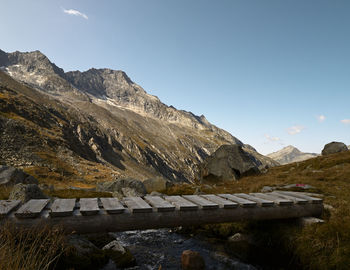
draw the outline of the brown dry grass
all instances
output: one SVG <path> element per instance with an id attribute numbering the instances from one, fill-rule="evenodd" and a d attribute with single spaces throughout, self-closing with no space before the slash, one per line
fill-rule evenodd
<path id="1" fill-rule="evenodd" d="M 217 236 L 225 237 L 236 232 L 252 233 L 267 243 L 271 249 L 281 249 L 292 259 L 294 264 L 305 269 L 325 270 L 330 269 L 349 269 L 350 263 L 350 151 L 319 157 L 305 161 L 272 168 L 266 173 L 261 175 L 245 177 L 238 181 L 215 184 L 199 184 L 200 189 L 207 193 L 217 193 L 258 192 L 265 186 L 278 187 L 289 184 L 307 184 L 314 187 L 306 192 L 314 192 L 322 194 L 325 204 L 331 205 L 334 209 L 329 211 L 324 211 L 323 219 L 327 222 L 321 225 L 317 224 L 302 228 L 296 225 L 273 222 L 241 225 L 237 231 L 237 224 L 227 224 L 211 226 L 206 226 L 206 230 L 212 232 Z M 173 194 L 190 194 L 194 192 L 195 188 L 187 184 L 174 187 L 166 192 Z"/>
<path id="2" fill-rule="evenodd" d="M 45 226 L 40 226 L 29 229 L 21 229 L 17 228 L 12 224 L 8 223 L 0 227 L 0 269 L 5 270 L 15 270 L 52 269 L 60 256 L 64 251 L 64 246 L 65 240 L 64 235 L 60 229 L 56 228 L 49 228 Z"/>
<path id="3" fill-rule="evenodd" d="M 88 190 L 62 189 L 58 189 L 60 190 L 44 190 L 45 194 L 51 197 L 66 198 L 89 198 L 108 197 L 112 197 L 112 194 L 109 192 L 100 192 Z"/>
<path id="4" fill-rule="evenodd" d="M 11 191 L 11 188 L 9 187 L 4 186 L 0 186 L 0 200 L 7 200 Z"/>

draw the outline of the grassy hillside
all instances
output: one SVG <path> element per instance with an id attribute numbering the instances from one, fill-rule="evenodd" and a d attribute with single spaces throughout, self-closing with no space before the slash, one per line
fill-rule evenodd
<path id="1" fill-rule="evenodd" d="M 299 226 L 297 222 L 290 221 L 292 220 L 220 224 L 203 226 L 190 230 L 191 233 L 203 233 L 216 239 L 220 239 L 224 242 L 225 252 L 234 255 L 240 254 L 242 260 L 263 265 L 268 269 L 348 269 L 350 264 L 350 151 L 346 152 L 312 159 L 305 161 L 272 168 L 265 174 L 243 178 L 239 181 L 225 183 L 213 185 L 203 184 L 193 185 L 185 184 L 175 186 L 168 190 L 167 194 L 193 194 L 198 187 L 204 192 L 211 193 L 259 192 L 265 186 L 280 188 L 288 184 L 303 184 L 312 186 L 306 192 L 316 192 L 322 195 L 326 206 L 322 219 L 326 220 L 324 224 L 316 224 L 304 227 Z M 251 235 L 255 240 L 257 246 L 244 246 L 226 241 L 227 237 L 238 232 Z M 79 197 L 79 194 L 68 194 L 63 191 L 59 194 L 50 194 L 59 197 Z M 91 192 L 90 196 L 106 196 L 103 194 L 98 194 Z M 88 196 L 90 191 L 84 191 L 83 197 Z M 2 196 L 6 196 L 7 190 L 2 190 Z M 1 256 L 5 255 L 0 251 Z"/>
<path id="2" fill-rule="evenodd" d="M 291 222 L 264 222 L 244 224 L 227 224 L 203 227 L 206 231 L 220 237 L 226 237 L 236 232 L 241 232 L 253 234 L 261 241 L 266 244 L 266 248 L 278 252 L 278 256 L 274 251 L 269 255 L 264 252 L 265 260 L 289 260 L 284 262 L 285 268 L 292 269 L 297 266 L 306 269 L 349 269 L 350 261 L 350 151 L 319 157 L 304 161 L 272 168 L 265 174 L 246 177 L 237 182 L 218 184 L 211 186 L 204 184 L 200 185 L 202 191 L 210 193 L 260 192 L 264 186 L 280 188 L 288 184 L 311 185 L 311 189 L 303 190 L 299 188 L 293 188 L 300 191 L 320 193 L 323 197 L 326 208 L 322 217 L 326 222 L 322 224 L 317 224 L 305 227 L 301 227 Z M 186 185 L 173 187 L 168 193 L 172 194 L 193 193 L 196 187 Z M 250 260 L 262 255 L 256 249 Z"/>

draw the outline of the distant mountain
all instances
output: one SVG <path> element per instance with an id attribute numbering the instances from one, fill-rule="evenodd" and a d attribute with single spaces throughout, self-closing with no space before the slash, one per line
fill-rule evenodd
<path id="1" fill-rule="evenodd" d="M 200 163 L 223 144 L 238 144 L 248 151 L 265 166 L 274 166 L 274 161 L 256 152 L 254 148 L 247 146 L 227 132 L 208 122 L 204 116 L 197 116 L 192 113 L 167 106 L 156 97 L 149 94 L 129 78 L 125 72 L 119 70 L 103 69 L 93 69 L 83 72 L 78 71 L 66 72 L 58 67 L 39 51 L 6 53 L 0 50 L 0 128 L 0 162 L 25 168 L 39 179 L 44 177 L 59 181 L 72 178 L 83 181 L 100 181 L 116 177 L 134 177 L 142 180 L 151 177 L 163 177 L 175 182 L 190 182 L 198 177 Z"/>
<path id="2" fill-rule="evenodd" d="M 267 155 L 267 156 L 281 164 L 281 165 L 290 163 L 297 162 L 305 160 L 319 156 L 318 154 L 314 153 L 304 153 L 295 147 L 294 147 L 290 145 L 278 151 Z"/>

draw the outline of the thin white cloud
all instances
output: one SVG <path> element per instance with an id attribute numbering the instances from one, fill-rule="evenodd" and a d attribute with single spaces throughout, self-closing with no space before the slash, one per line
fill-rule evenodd
<path id="1" fill-rule="evenodd" d="M 345 119 L 341 120 L 342 123 L 345 124 L 350 124 L 350 119 Z"/>
<path id="2" fill-rule="evenodd" d="M 265 138 L 269 141 L 273 142 L 280 141 L 280 138 L 278 137 L 274 137 L 267 134 L 265 134 Z"/>
<path id="3" fill-rule="evenodd" d="M 287 129 L 287 131 L 290 135 L 294 135 L 299 133 L 305 128 L 304 126 L 296 125 L 297 126 L 293 126 Z"/>
<path id="4" fill-rule="evenodd" d="M 317 117 L 318 121 L 320 122 L 324 122 L 326 118 L 324 115 L 320 115 L 318 116 Z"/>
<path id="5" fill-rule="evenodd" d="M 63 12 L 67 14 L 81 17 L 87 20 L 88 20 L 88 16 L 85 14 L 77 10 L 71 9 L 64 9 L 63 7 Z"/>

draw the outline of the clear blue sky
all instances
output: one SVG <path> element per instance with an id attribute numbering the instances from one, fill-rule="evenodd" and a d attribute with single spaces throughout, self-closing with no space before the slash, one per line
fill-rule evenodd
<path id="1" fill-rule="evenodd" d="M 208 120 L 266 154 L 291 144 L 303 151 L 320 152 L 325 143 L 335 140 L 350 143 L 350 1 L 327 0 L 211 0 L 115 0 L 106 1 L 84 0 L 58 1 L 36 0 L 1 0 L 0 18 L 1 22 L 0 49 L 10 52 L 17 50 L 22 51 L 40 50 L 65 71 L 105 67 L 124 70 L 132 80 L 142 86 L 149 93 L 157 96 L 165 103 L 200 115 L 204 114 Z"/>

